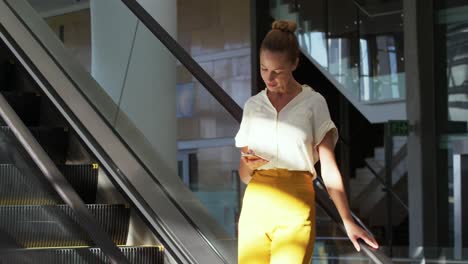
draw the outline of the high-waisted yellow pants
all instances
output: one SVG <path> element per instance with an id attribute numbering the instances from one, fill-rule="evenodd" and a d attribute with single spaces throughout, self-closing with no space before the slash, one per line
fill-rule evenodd
<path id="1" fill-rule="evenodd" d="M 242 209 L 239 221 L 238 252 L 238 264 L 261 264 L 265 263 L 280 264 L 309 264 L 311 259 L 315 240 L 315 194 L 310 173 L 302 171 L 290 171 L 283 169 L 275 169 L 271 170 L 259 170 L 255 171 L 252 179 L 249 183 L 244 195 Z"/>

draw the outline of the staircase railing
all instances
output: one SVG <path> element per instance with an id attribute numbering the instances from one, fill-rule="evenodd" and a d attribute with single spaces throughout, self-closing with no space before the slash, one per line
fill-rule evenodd
<path id="1" fill-rule="evenodd" d="M 377 179 L 381 185 L 385 188 L 385 191 L 389 191 L 394 198 L 398 201 L 403 208 L 407 211 L 409 210 L 407 205 L 400 197 L 392 188 L 388 188 L 384 178 L 385 176 L 385 171 L 383 167 L 380 171 L 376 171 L 371 165 L 366 162 L 364 162 L 364 166 L 369 169 L 375 179 Z M 407 152 L 407 144 L 405 143 L 397 153 L 393 156 L 392 163 L 392 169 L 394 169 L 406 158 Z M 344 145 L 348 147 L 350 146 L 348 142 L 341 137 L 339 137 L 339 142 Z"/>
<path id="2" fill-rule="evenodd" d="M 354 0 L 353 1 L 353 2 L 358 9 L 362 11 L 365 15 L 371 18 L 383 16 L 385 16 L 397 14 L 401 14 L 403 11 L 402 9 L 394 10 L 385 12 L 373 13 L 370 12 L 363 7 L 358 1 Z"/>
<path id="3" fill-rule="evenodd" d="M 391 194 L 406 211 L 410 210 L 409 209 L 407 205 L 393 189 L 394 188 L 389 187 L 385 181 L 384 176 L 385 178 L 385 169 L 383 168 L 378 172 L 371 166 L 366 162 L 365 163 L 365 167 L 366 167 L 371 171 L 373 176 L 379 181 L 382 186 L 384 186 L 386 192 L 387 191 L 391 193 Z M 392 165 L 392 169 L 394 169 L 406 158 L 407 154 L 407 144 L 405 143 L 398 152 L 394 155 Z"/>

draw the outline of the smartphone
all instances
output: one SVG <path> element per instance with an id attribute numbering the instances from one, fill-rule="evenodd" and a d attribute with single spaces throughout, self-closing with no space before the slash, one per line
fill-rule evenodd
<path id="1" fill-rule="evenodd" d="M 245 157 L 249 159 L 256 159 L 261 158 L 259 159 L 267 160 L 267 161 L 269 160 L 259 155 L 252 153 L 246 153 L 242 152 L 241 155 L 243 157 Z"/>

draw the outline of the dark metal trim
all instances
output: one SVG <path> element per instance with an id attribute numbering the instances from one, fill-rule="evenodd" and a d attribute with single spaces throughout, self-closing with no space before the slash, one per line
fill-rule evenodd
<path id="1" fill-rule="evenodd" d="M 129 263 L 127 259 L 114 243 L 107 233 L 102 229 L 79 196 L 50 158 L 12 108 L 0 93 L 0 115 L 29 155 L 44 175 L 51 185 L 57 192 L 64 202 L 72 208 L 80 225 L 87 232 L 89 236 L 107 255 L 112 263 Z"/>

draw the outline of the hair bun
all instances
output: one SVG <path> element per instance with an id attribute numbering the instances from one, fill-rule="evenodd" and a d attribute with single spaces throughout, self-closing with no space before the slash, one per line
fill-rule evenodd
<path id="1" fill-rule="evenodd" d="M 274 21 L 272 25 L 272 29 L 274 29 L 279 30 L 285 32 L 293 33 L 295 32 L 297 28 L 297 24 L 296 23 L 292 21 L 282 20 L 276 20 L 278 21 Z"/>

